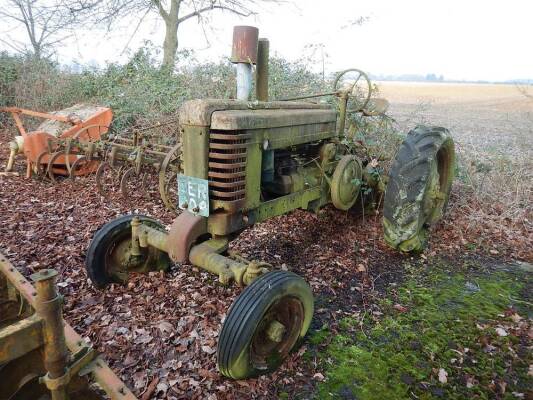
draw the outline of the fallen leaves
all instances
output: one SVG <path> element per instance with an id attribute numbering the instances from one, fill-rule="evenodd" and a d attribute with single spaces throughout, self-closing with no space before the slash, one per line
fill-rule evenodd
<path id="1" fill-rule="evenodd" d="M 104 201 L 96 193 L 92 177 L 51 185 L 45 182 L 14 177 L 1 177 L 0 184 L 3 223 L 0 227 L 0 248 L 27 275 L 43 268 L 54 267 L 60 272 L 59 287 L 66 300 L 65 317 L 80 334 L 89 337 L 117 374 L 140 396 L 163 398 L 221 399 L 244 398 L 276 398 L 278 387 L 292 395 L 305 389 L 312 392 L 312 386 L 327 379 L 315 364 L 301 361 L 305 346 L 291 356 L 278 372 L 257 379 L 236 382 L 222 378 L 216 368 L 216 349 L 220 327 L 227 310 L 241 289 L 221 287 L 210 275 L 188 265 L 175 266 L 166 274 L 134 275 L 126 286 L 114 285 L 104 291 L 96 290 L 89 282 L 83 266 L 87 247 L 96 230 L 114 217 L 135 210 L 170 223 L 172 218 L 155 195 L 137 204 Z M 327 208 L 316 215 L 301 210 L 268 221 L 245 231 L 231 246 L 249 258 L 263 260 L 277 268 L 298 272 L 310 283 L 320 303 L 314 318 L 318 325 L 327 324 L 334 332 L 339 321 L 346 317 L 380 319 L 383 315 L 373 297 L 401 281 L 402 271 L 396 268 L 406 257 L 388 248 L 382 238 L 380 218 L 340 212 Z M 433 257 L 475 242 L 476 230 L 465 230 L 460 212 L 452 213 L 446 223 L 439 225 L 432 237 L 431 250 L 420 256 L 428 265 Z M 502 329 L 510 335 L 522 328 L 523 318 L 514 312 L 508 318 L 516 327 Z M 392 308 L 401 313 L 409 312 L 407 307 L 397 303 Z M 5 149 L 0 147 L 0 164 L 6 160 Z M 438 379 L 448 379 L 447 372 L 438 370 Z M 509 254 L 508 246 L 498 247 L 501 254 Z M 494 352 L 493 346 L 489 340 L 483 349 Z M 464 357 L 461 352 L 455 365 L 462 366 Z M 466 232 L 465 244 L 458 237 Z M 477 385 L 475 380 L 467 381 L 466 385 Z M 523 240 L 516 248 L 523 249 Z"/>
<path id="2" fill-rule="evenodd" d="M 443 368 L 440 368 L 438 372 L 438 378 L 439 382 L 443 384 L 447 383 L 448 379 L 447 380 L 448 374 Z"/>
<path id="3" fill-rule="evenodd" d="M 408 311 L 408 308 L 397 303 L 393 305 L 393 308 L 398 311 L 404 313 Z"/>
<path id="4" fill-rule="evenodd" d="M 313 379 L 315 379 L 319 381 L 323 381 L 325 378 L 323 374 L 319 373 L 316 373 L 313 375 Z"/>
<path id="5" fill-rule="evenodd" d="M 496 334 L 499 336 L 503 337 L 508 336 L 508 333 L 505 329 L 501 327 L 496 327 L 495 330 Z"/>

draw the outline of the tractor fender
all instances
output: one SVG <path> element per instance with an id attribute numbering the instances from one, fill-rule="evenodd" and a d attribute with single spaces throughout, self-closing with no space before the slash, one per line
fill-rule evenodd
<path id="1" fill-rule="evenodd" d="M 172 261 L 179 263 L 185 263 L 189 261 L 189 253 L 192 246 L 198 239 L 201 236 L 207 233 L 207 219 L 201 216 L 195 215 L 188 211 L 184 211 L 173 221 L 167 239 L 168 253 Z"/>

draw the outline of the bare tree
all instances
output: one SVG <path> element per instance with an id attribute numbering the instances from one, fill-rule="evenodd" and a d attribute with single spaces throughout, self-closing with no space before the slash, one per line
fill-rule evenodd
<path id="1" fill-rule="evenodd" d="M 79 1 L 73 8 L 68 1 L 58 0 L 0 0 L 0 21 L 3 21 L 2 26 L 5 30 L 0 37 L 0 42 L 17 52 L 26 54 L 31 53 L 37 60 L 50 55 L 55 46 L 71 36 L 71 30 L 75 25 L 83 11 L 87 10 L 91 7 Z M 18 31 L 24 29 L 27 40 L 16 39 L 13 33 Z"/>
<path id="2" fill-rule="evenodd" d="M 178 30 L 181 24 L 194 18 L 202 25 L 207 22 L 206 16 L 215 11 L 222 11 L 245 17 L 255 14 L 254 9 L 261 3 L 281 3 L 283 0 L 101 0 L 98 5 L 97 18 L 100 22 L 106 22 L 110 28 L 117 19 L 126 18 L 137 19 L 133 33 L 135 34 L 148 15 L 154 14 L 165 23 L 165 38 L 163 44 L 163 68 L 173 69 L 178 46 Z"/>

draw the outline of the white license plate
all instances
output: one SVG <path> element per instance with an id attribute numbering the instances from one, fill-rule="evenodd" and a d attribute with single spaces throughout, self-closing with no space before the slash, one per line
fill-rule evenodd
<path id="1" fill-rule="evenodd" d="M 209 193 L 208 180 L 188 176 L 180 174 L 178 174 L 178 205 L 180 209 L 187 210 L 193 214 L 208 217 L 209 215 Z"/>

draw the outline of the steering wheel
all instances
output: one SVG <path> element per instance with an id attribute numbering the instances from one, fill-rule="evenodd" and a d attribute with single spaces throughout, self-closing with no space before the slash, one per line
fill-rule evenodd
<path id="1" fill-rule="evenodd" d="M 352 112 L 362 111 L 367 105 L 370 100 L 372 92 L 372 87 L 371 82 L 366 73 L 361 70 L 355 68 L 351 68 L 338 73 L 335 79 L 333 87 L 335 92 L 339 92 L 341 90 L 346 90 L 348 93 L 348 98 L 347 111 Z"/>

